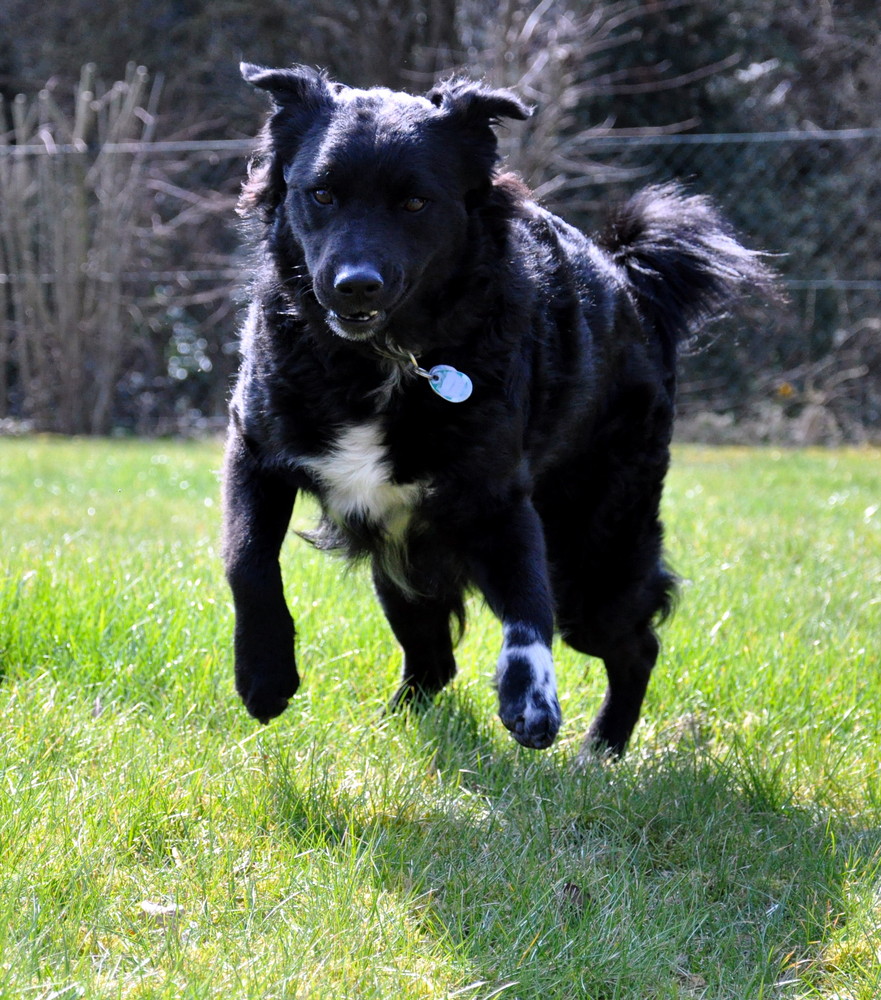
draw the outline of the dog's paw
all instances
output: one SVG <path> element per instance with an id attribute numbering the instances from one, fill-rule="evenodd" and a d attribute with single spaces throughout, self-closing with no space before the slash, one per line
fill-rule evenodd
<path id="1" fill-rule="evenodd" d="M 422 711 L 431 705 L 438 689 L 430 689 L 412 681 L 404 680 L 392 696 L 386 708 L 386 713 L 394 713 L 406 709 L 411 709 L 417 711 Z"/>
<path id="2" fill-rule="evenodd" d="M 611 760 L 619 760 L 624 756 L 633 726 L 617 724 L 602 711 L 591 725 L 583 741 L 579 754 L 579 759 L 587 760 L 591 758 Z"/>
<path id="3" fill-rule="evenodd" d="M 619 737 L 609 738 L 596 730 L 596 726 L 592 726 L 582 742 L 576 761 L 578 766 L 585 767 L 591 763 L 600 761 L 615 762 L 621 760 L 625 753 L 626 747 L 626 740 Z"/>
<path id="4" fill-rule="evenodd" d="M 540 692 L 533 689 L 523 698 L 513 703 L 500 704 L 499 717 L 516 741 L 525 747 L 533 749 L 545 749 L 552 745 L 560 728 L 562 720 L 561 710 L 556 696 L 549 700 Z"/>
<path id="5" fill-rule="evenodd" d="M 239 693 L 249 714 L 264 724 L 283 713 L 299 686 L 299 679 L 295 671 L 292 675 L 281 677 L 277 675 L 263 676 L 250 676 L 238 684 Z"/>
<path id="6" fill-rule="evenodd" d="M 500 719 L 518 743 L 531 749 L 545 749 L 553 743 L 561 725 L 562 715 L 557 695 L 550 649 L 540 642 L 516 646 L 507 642 L 500 658 L 497 671 L 497 681 Z"/>

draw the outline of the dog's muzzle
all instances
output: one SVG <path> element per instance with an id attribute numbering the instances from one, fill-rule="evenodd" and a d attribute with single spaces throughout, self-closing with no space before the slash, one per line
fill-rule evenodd
<path id="1" fill-rule="evenodd" d="M 383 328 L 396 295 L 395 282 L 389 282 L 374 264 L 346 264 L 339 267 L 333 277 L 332 287 L 324 289 L 324 293 L 318 297 L 327 310 L 328 323 L 334 332 L 346 339 L 363 340 L 375 334 Z"/>

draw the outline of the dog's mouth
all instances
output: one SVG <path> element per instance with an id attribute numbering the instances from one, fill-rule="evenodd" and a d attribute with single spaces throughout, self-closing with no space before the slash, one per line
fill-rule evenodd
<path id="1" fill-rule="evenodd" d="M 333 311 L 328 311 L 328 321 L 334 332 L 346 339 L 362 339 L 375 333 L 384 325 L 387 313 L 383 310 L 369 310 L 343 314 Z"/>
<path id="2" fill-rule="evenodd" d="M 358 312 L 351 314 L 345 315 L 337 313 L 334 314 L 335 318 L 345 323 L 353 325 L 368 325 L 380 316 L 380 310 L 370 310 L 372 311 Z"/>

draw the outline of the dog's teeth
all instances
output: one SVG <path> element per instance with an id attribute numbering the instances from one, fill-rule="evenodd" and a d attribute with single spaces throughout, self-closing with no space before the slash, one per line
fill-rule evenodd
<path id="1" fill-rule="evenodd" d="M 340 319 L 357 322 L 363 322 L 371 320 L 380 314 L 378 310 L 374 310 L 367 312 L 360 312 L 345 316 L 340 316 Z"/>

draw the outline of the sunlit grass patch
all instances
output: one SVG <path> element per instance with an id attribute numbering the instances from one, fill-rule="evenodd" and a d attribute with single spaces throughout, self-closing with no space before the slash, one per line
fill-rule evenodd
<path id="1" fill-rule="evenodd" d="M 881 670 L 881 458 L 874 452 L 678 451 L 667 494 L 668 546 L 685 584 L 631 750 L 622 764 L 575 764 L 579 741 L 603 692 L 602 668 L 556 645 L 565 722 L 558 744 L 543 754 L 516 747 L 497 720 L 490 680 L 500 629 L 476 598 L 459 655 L 461 674 L 426 714 L 381 715 L 399 669 L 398 655 L 362 570 L 351 571 L 293 539 L 283 552 L 287 590 L 298 624 L 303 686 L 286 713 L 267 728 L 249 719 L 234 695 L 231 674 L 231 609 L 219 565 L 218 446 L 167 443 L 26 440 L 0 441 L 0 495 L 6 511 L 0 577 L 0 996 L 192 998 L 408 997 L 764 1000 L 768 998 L 875 998 L 881 989 L 878 880 L 881 857 Z"/>

